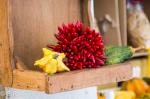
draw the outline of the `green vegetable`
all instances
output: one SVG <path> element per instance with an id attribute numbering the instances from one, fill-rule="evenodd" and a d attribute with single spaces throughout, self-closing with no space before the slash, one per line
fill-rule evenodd
<path id="1" fill-rule="evenodd" d="M 132 57 L 133 53 L 133 51 L 131 47 L 126 47 L 125 45 L 125 47 L 111 46 L 106 46 L 105 49 L 105 54 L 108 58 L 105 62 L 106 65 L 111 64 L 115 64 L 124 62 L 126 60 L 130 59 Z"/>

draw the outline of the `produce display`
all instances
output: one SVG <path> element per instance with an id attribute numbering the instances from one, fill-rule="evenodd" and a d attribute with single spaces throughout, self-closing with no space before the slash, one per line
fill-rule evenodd
<path id="1" fill-rule="evenodd" d="M 124 0 L 127 1 L 127 22 L 126 26 L 125 24 L 126 20 L 122 22 L 119 22 L 123 19 L 125 19 L 126 11 L 122 11 L 125 9 L 124 2 L 126 6 L 126 2 L 117 0 L 111 4 L 107 6 L 102 8 L 102 13 L 96 14 L 101 20 L 102 16 L 106 16 L 108 19 L 112 17 L 114 20 L 107 22 L 111 24 L 117 22 L 116 27 L 110 27 L 110 32 L 119 32 L 116 38 L 120 38 L 111 44 L 126 45 L 128 46 L 125 46 L 104 45 L 104 41 L 102 35 L 100 35 L 105 33 L 100 33 L 89 27 L 80 22 L 64 24 L 58 28 L 58 32 L 52 36 L 56 37 L 57 42 L 56 44 L 48 43 L 44 48 L 40 47 L 43 46 L 43 42 L 47 41 L 47 36 L 44 41 L 39 42 L 44 39 L 39 37 L 41 35 L 41 31 L 53 31 L 53 29 L 48 29 L 46 21 L 48 14 L 44 14 L 41 21 L 38 17 L 38 22 L 34 22 L 33 18 L 30 19 L 35 27 L 29 27 L 27 22 L 25 27 L 12 27 L 16 32 L 26 30 L 23 35 L 18 36 L 21 37 L 28 31 L 30 32 L 34 32 L 36 26 L 41 28 L 35 32 L 39 33 L 37 39 L 30 40 L 33 38 L 26 35 L 27 39 L 31 42 L 33 47 L 27 46 L 28 42 L 25 42 L 22 47 L 28 47 L 28 50 L 19 47 L 21 44 L 17 42 L 19 40 L 15 40 L 16 45 L 16 49 L 12 51 L 13 52 L 20 51 L 15 55 L 11 55 L 11 50 L 8 50 L 8 56 L 11 56 L 6 58 L 10 59 L 14 56 L 21 56 L 19 57 L 24 60 L 22 61 L 16 58 L 13 60 L 15 67 L 9 71 L 7 71 L 13 74 L 9 75 L 10 76 L 11 82 L 10 82 L 6 78 L 1 82 L 10 87 L 26 89 L 33 89 L 39 91 L 44 91 L 48 93 L 53 93 L 74 90 L 87 87 L 95 86 L 99 84 L 102 85 L 110 83 L 113 83 L 113 86 L 117 86 L 118 82 L 122 84 L 121 88 L 117 88 L 111 89 L 109 94 L 97 94 L 98 99 L 106 99 L 107 96 L 113 96 L 114 99 L 150 99 L 150 78 L 144 78 L 142 79 L 138 78 L 134 78 L 130 80 L 123 82 L 121 82 L 134 76 L 139 76 L 141 71 L 146 71 L 145 69 L 140 70 L 141 67 L 138 65 L 133 69 L 130 63 L 125 64 L 115 65 L 109 68 L 109 65 L 117 64 L 122 63 L 134 57 L 142 55 L 144 56 L 142 62 L 146 64 L 144 59 L 146 55 L 148 67 L 147 69 L 147 76 L 150 76 L 150 23 L 145 13 L 144 13 L 142 4 L 143 0 Z M 34 62 L 34 66 L 40 68 L 44 73 L 39 72 L 26 69 L 26 72 L 21 71 L 25 69 L 20 67 L 24 61 L 28 65 L 39 55 L 34 55 L 39 51 L 35 51 L 32 55 L 25 55 L 25 53 L 29 53 L 30 48 L 33 53 L 33 49 L 38 47 L 42 48 L 43 56 L 39 59 Z M 17 14 L 17 17 L 24 16 L 23 21 L 18 22 L 15 26 L 18 26 L 26 20 L 26 16 L 22 15 L 26 12 L 20 14 L 20 11 L 13 14 Z M 75 9 L 78 7 L 71 7 L 74 9 L 84 11 L 87 7 L 89 11 L 89 8 L 89 0 L 80 3 L 83 7 L 82 3 L 87 2 L 88 6 L 83 9 Z M 108 66 L 102 70 L 98 69 L 94 69 L 90 71 L 85 69 L 98 68 L 103 66 Z M 84 70 L 86 71 L 79 71 L 65 74 L 61 75 L 62 72 L 69 72 L 75 70 Z M 139 53 L 135 55 L 135 52 L 145 49 L 148 53 Z M 54 21 L 56 25 L 63 20 L 61 16 L 58 21 Z M 25 73 L 29 73 L 30 73 L 31 77 L 25 77 Z M 135 59 L 134 62 L 141 65 L 140 61 Z M 35 9 L 39 7 L 39 5 L 33 3 L 35 7 Z M 90 10 L 97 7 L 93 5 L 90 5 L 91 6 Z M 53 77 L 49 76 L 57 73 L 61 73 Z M 8 48 L 13 46 L 9 42 L 5 42 L 9 44 Z M 4 37 L 3 41 L 7 41 L 7 37 Z M 73 12 L 70 9 L 66 14 Z M 39 82 L 34 86 L 30 86 L 34 83 Z M 98 3 L 108 3 L 108 1 L 100 2 Z M 106 12 L 113 15 L 109 17 Z M 24 50 L 24 55 L 19 53 Z M 42 7 L 41 11 L 45 10 L 47 9 Z M 43 27 L 38 23 L 44 23 Z M 106 37 L 105 37 L 109 42 L 114 40 L 110 40 Z M 71 4 L 68 0 L 64 4 L 67 2 L 67 4 Z M 33 41 L 39 39 L 37 42 L 33 43 Z M 35 69 L 37 68 L 29 67 L 29 69 Z M 19 79 L 24 76 L 26 79 Z M 104 25 L 104 30 L 108 27 Z M 87 79 L 82 79 L 85 75 Z M 30 81 L 34 77 L 34 82 Z M 12 65 L 9 59 L 8 63 Z M 109 90 L 103 90 L 104 93 Z M 109 10 L 113 7 L 116 9 Z M 18 2 L 18 4 L 21 4 L 23 2 Z M 78 15 L 80 11 L 76 11 Z M 40 46 L 36 46 L 38 42 Z M 9 66 L 5 66 L 3 70 Z M 114 35 L 112 38 L 116 39 Z M 26 60 L 28 56 L 30 59 Z M 39 76 L 36 80 L 37 74 Z M 69 20 L 72 20 L 71 16 Z M 125 30 L 127 24 L 127 30 Z M 16 82 L 12 84 L 8 83 Z M 36 14 L 41 16 L 39 13 Z M 9 30 L 8 26 L 6 29 Z M 94 3 L 94 0 L 92 1 L 90 1 Z M 43 1 L 42 5 L 45 3 Z M 119 33 L 122 31 L 124 33 Z M 41 81 L 44 79 L 44 82 Z M 54 17 L 58 15 L 56 14 Z M 106 31 L 100 30 L 104 32 Z M 129 33 L 126 35 L 125 33 Z M 128 38 L 128 42 L 126 41 Z M 106 40 L 106 44 L 108 43 Z M 61 86 L 57 85 L 61 84 Z M 122 36 L 129 36 L 125 37 Z M 15 4 L 12 5 L 15 6 Z"/>
<path id="2" fill-rule="evenodd" d="M 49 49 L 47 48 L 43 48 L 44 57 L 42 59 L 35 61 L 35 64 L 33 65 L 40 67 L 45 72 L 49 74 L 54 74 L 58 72 L 68 71 L 73 70 L 88 68 L 95 68 L 100 67 L 104 65 L 109 65 L 114 64 L 121 63 L 131 58 L 134 53 L 139 50 L 143 49 L 142 47 L 136 48 L 137 49 L 131 47 L 125 46 L 121 47 L 117 46 L 104 46 L 102 36 L 101 37 L 100 33 L 95 32 L 95 30 L 91 30 L 89 27 L 85 27 L 82 23 L 78 22 L 74 24 L 72 23 L 65 25 L 63 23 L 62 27 L 58 27 L 58 33 L 54 35 L 56 37 L 58 41 L 56 45 L 50 44 L 48 44 Z"/>
<path id="3" fill-rule="evenodd" d="M 149 82 L 150 80 L 150 79 L 146 79 L 146 81 L 142 79 L 138 78 L 134 78 L 130 80 L 123 83 L 121 91 L 124 90 L 122 91 L 130 92 L 134 92 L 136 97 L 137 98 L 133 97 L 135 98 L 125 98 L 128 99 L 150 99 L 150 90 L 149 92 L 150 88 L 150 84 L 149 86 L 147 82 Z"/>
<path id="4" fill-rule="evenodd" d="M 70 70 L 63 62 L 64 57 L 65 59 L 65 54 L 64 53 L 60 53 L 52 51 L 46 48 L 43 48 L 44 57 L 42 59 L 35 61 L 35 64 L 33 65 L 40 67 L 42 69 L 43 69 L 44 72 L 51 75 L 56 73 L 57 72 L 71 71 Z"/>
<path id="5" fill-rule="evenodd" d="M 121 89 L 118 90 L 118 89 L 112 91 L 112 89 L 107 91 L 107 92 L 102 93 L 98 94 L 98 99 L 109 99 L 109 98 L 112 99 L 150 99 L 150 78 L 146 78 L 148 77 L 142 79 L 140 78 L 134 78 L 130 80 L 124 82 L 122 85 Z M 107 96 L 108 98 L 106 98 Z M 112 94 L 109 94 L 110 93 Z"/>
<path id="6" fill-rule="evenodd" d="M 104 56 L 104 46 L 102 36 L 101 37 L 100 33 L 95 32 L 95 30 L 91 30 L 89 27 L 85 27 L 82 23 L 78 22 L 74 24 L 72 23 L 71 23 L 67 25 L 62 24 L 64 25 L 63 26 L 58 28 L 58 32 L 59 33 L 55 34 L 55 38 L 56 37 L 58 41 L 57 45 L 49 44 L 48 43 L 48 47 L 57 52 L 65 53 L 67 59 L 65 62 L 66 66 L 67 66 L 72 70 L 82 69 L 87 68 L 96 68 L 104 65 L 104 61 L 106 60 L 106 56 Z"/>
<path id="7" fill-rule="evenodd" d="M 104 46 L 102 36 L 101 37 L 100 33 L 95 32 L 95 30 L 91 30 L 89 27 L 85 27 L 82 23 L 78 22 L 74 24 L 72 23 L 65 25 L 63 23 L 62 27 L 58 27 L 58 32 L 59 33 L 55 34 L 56 39 L 58 40 L 57 45 L 50 44 L 46 45 L 50 48 L 43 48 L 43 51 L 44 55 L 42 59 L 35 61 L 35 63 L 34 65 L 39 67 L 40 68 L 46 73 L 51 75 L 57 73 L 57 72 L 61 72 L 73 70 L 88 68 L 95 68 L 100 67 L 104 65 L 107 58 L 104 54 Z"/>

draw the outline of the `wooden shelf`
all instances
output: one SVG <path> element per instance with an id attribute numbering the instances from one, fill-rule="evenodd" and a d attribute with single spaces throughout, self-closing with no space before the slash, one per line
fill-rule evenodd
<path id="1" fill-rule="evenodd" d="M 148 52 L 137 52 L 139 53 L 135 53 L 132 57 L 132 58 L 143 57 L 148 56 Z"/>
<path id="2" fill-rule="evenodd" d="M 132 66 L 128 63 L 119 64 L 110 66 L 105 66 L 101 68 L 93 69 L 89 69 L 77 71 L 73 71 L 66 73 L 57 74 L 52 76 L 49 76 L 44 73 L 39 71 L 33 66 L 32 66 L 35 60 L 40 57 L 40 48 L 43 48 L 49 41 L 53 42 L 57 39 L 54 38 L 54 33 L 58 33 L 56 27 L 63 23 L 82 21 L 83 17 L 81 12 L 84 12 L 82 9 L 82 4 L 81 0 L 67 0 L 63 1 L 51 0 L 37 0 L 36 2 L 33 0 L 28 1 L 22 0 L 14 0 L 11 3 L 10 0 L 0 0 L 0 22 L 1 20 L 0 29 L 0 67 L 1 65 L 0 72 L 0 83 L 6 87 L 12 87 L 22 89 L 42 91 L 49 93 L 53 93 L 72 90 L 88 87 L 105 84 L 123 81 L 130 79 L 132 76 Z M 29 68 L 33 70 L 25 69 L 16 69 L 16 60 L 14 56 L 18 56 L 21 58 L 22 62 L 26 64 L 28 69 Z M 108 13 L 117 23 L 117 16 L 109 12 L 113 12 L 117 13 L 115 9 L 112 9 L 115 11 L 110 11 L 108 8 L 105 14 L 104 12 L 101 16 L 95 16 L 100 17 Z M 111 8 L 115 8 L 113 6 L 118 6 L 115 1 L 112 1 L 112 5 Z M 106 2 L 100 4 L 104 5 L 108 4 L 109 0 Z M 117 34 L 116 29 L 115 28 L 115 30 L 109 30 Z M 112 43 L 121 45 L 117 42 L 116 42 L 112 42 Z M 106 36 L 107 37 L 114 38 L 111 36 Z M 117 35 L 113 35 L 115 39 Z M 114 40 L 109 40 L 110 43 Z M 85 7 L 85 12 L 87 12 L 87 10 Z M 87 2 L 90 0 L 84 0 Z M 66 9 L 70 9 L 67 12 Z M 101 9 L 102 11 L 105 9 Z M 28 5 L 28 7 L 25 6 Z"/>
<path id="3" fill-rule="evenodd" d="M 132 78 L 132 65 L 131 67 L 130 63 L 122 63 L 124 64 L 119 64 L 110 66 L 106 66 L 101 68 L 93 69 L 89 69 L 74 71 L 69 72 L 65 73 L 56 74 L 52 76 L 49 76 L 43 73 L 35 71 L 23 70 L 17 70 L 17 69 L 13 71 L 13 87 L 15 88 L 31 90 L 44 91 L 48 93 L 55 93 L 60 92 L 67 91 L 84 88 L 94 86 L 107 84 L 117 82 L 124 81 Z"/>

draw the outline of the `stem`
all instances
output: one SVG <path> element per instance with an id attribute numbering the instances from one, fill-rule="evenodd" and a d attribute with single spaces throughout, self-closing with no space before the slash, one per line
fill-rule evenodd
<path id="1" fill-rule="evenodd" d="M 133 48 L 131 46 L 131 49 L 133 53 L 137 52 L 141 50 L 145 50 L 145 47 L 143 46 L 139 46 L 141 47 Z"/>

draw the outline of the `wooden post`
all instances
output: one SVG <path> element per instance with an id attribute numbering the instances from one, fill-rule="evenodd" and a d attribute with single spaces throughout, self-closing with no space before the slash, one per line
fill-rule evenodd
<path id="1" fill-rule="evenodd" d="M 11 55 L 10 40 L 10 36 L 9 32 L 10 34 L 8 27 L 9 27 L 8 20 L 8 0 L 0 0 L 0 83 L 4 85 L 5 86 L 11 86 L 12 82 L 12 74 L 11 59 Z"/>

